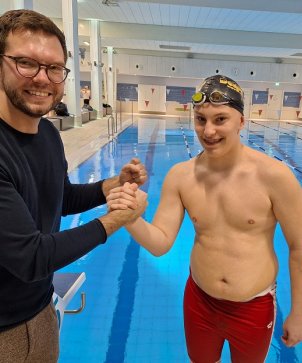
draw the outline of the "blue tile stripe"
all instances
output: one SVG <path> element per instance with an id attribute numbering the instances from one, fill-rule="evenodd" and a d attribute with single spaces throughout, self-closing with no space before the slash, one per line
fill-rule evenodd
<path id="1" fill-rule="evenodd" d="M 123 363 L 125 359 L 125 355 L 128 337 L 131 323 L 131 319 L 134 308 L 135 294 L 136 287 L 139 276 L 138 267 L 138 263 L 140 250 L 140 246 L 130 237 L 130 241 L 125 254 L 125 258 L 121 273 L 119 277 L 119 291 L 117 299 L 117 304 L 114 312 L 106 355 L 105 363 Z M 150 140 L 144 164 L 149 175 L 152 175 L 154 154 L 156 143 L 156 139 L 158 134 L 159 128 L 155 127 Z M 147 193 L 149 186 L 149 178 L 142 188 Z"/>

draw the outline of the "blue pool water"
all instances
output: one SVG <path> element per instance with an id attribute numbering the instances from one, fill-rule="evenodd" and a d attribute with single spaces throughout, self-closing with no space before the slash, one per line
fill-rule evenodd
<path id="1" fill-rule="evenodd" d="M 172 250 L 164 256 L 157 258 L 138 246 L 124 229 L 119 230 L 102 245 L 62 270 L 66 272 L 86 272 L 86 280 L 81 290 L 87 294 L 87 304 L 83 312 L 77 315 L 65 315 L 61 335 L 61 348 L 60 363 L 184 363 L 189 362 L 186 352 L 182 313 L 182 304 L 183 292 L 189 269 L 189 257 L 192 246 L 194 233 L 187 215 Z M 85 183 L 109 177 L 118 174 L 121 167 L 135 155 L 145 163 L 150 179 L 143 189 L 148 192 L 149 205 L 144 217 L 150 221 L 158 204 L 161 186 L 165 175 L 171 166 L 198 154 L 201 149 L 192 129 L 192 125 L 186 121 L 149 118 L 142 118 L 70 174 L 71 181 Z M 302 124 L 254 121 L 248 122 L 241 135 L 243 143 L 283 161 L 289 165 L 302 185 Z M 293 363 L 302 362 L 302 345 L 289 349 L 284 346 L 280 339 L 282 332 L 282 322 L 289 312 L 290 304 L 290 287 L 287 263 L 288 251 L 282 232 L 278 226 L 275 239 L 275 247 L 279 258 L 280 268 L 278 279 L 278 312 L 275 331 L 267 363 Z M 61 228 L 66 229 L 82 224 L 105 213 L 107 208 L 101 206 L 91 211 L 63 219 Z M 230 363 L 230 356 L 226 345 L 223 351 L 222 363 Z M 77 308 L 80 302 L 79 292 L 68 308 Z"/>

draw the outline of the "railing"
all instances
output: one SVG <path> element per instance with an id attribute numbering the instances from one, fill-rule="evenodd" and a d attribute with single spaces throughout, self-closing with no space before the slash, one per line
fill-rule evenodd
<path id="1" fill-rule="evenodd" d="M 108 138 L 112 137 L 115 135 L 113 134 L 117 132 L 117 123 L 113 115 L 110 115 L 107 121 L 108 129 Z"/>
<path id="2" fill-rule="evenodd" d="M 81 295 L 81 304 L 79 308 L 74 310 L 65 310 L 64 313 L 67 314 L 77 314 L 81 312 L 85 308 L 86 304 L 86 294 L 82 292 Z"/>
<path id="3" fill-rule="evenodd" d="M 66 308 L 86 279 L 86 276 L 84 272 L 78 273 L 57 273 L 57 271 L 54 275 L 53 282 L 54 287 L 53 300 L 56 312 L 58 318 L 58 322 L 60 331 L 61 331 L 64 315 L 65 314 L 77 314 L 81 312 L 84 308 L 86 304 L 86 296 L 84 292 L 81 293 L 81 304 L 79 308 L 74 310 L 67 310 Z"/>

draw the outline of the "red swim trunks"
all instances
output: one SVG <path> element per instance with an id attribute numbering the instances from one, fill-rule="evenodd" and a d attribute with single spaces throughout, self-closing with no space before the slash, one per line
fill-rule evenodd
<path id="1" fill-rule="evenodd" d="M 184 295 L 184 321 L 186 338 L 188 353 L 190 358 L 193 363 L 212 363 L 219 362 L 223 345 L 226 339 L 229 343 L 231 353 L 232 363 L 264 363 L 271 341 L 276 316 L 275 289 L 264 295 L 245 302 L 236 302 L 225 300 L 220 300 L 207 295 L 204 291 L 199 288 L 190 275 L 187 282 Z"/>

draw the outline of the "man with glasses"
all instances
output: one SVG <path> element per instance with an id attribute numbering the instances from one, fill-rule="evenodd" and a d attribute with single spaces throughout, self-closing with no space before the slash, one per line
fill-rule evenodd
<path id="1" fill-rule="evenodd" d="M 0 361 L 7 363 L 27 362 L 32 363 L 55 363 L 58 358 L 58 323 L 52 302 L 53 286 L 53 272 L 81 257 L 97 246 L 106 242 L 107 237 L 129 221 L 134 221 L 145 209 L 146 201 L 142 200 L 138 206 L 132 195 L 128 201 L 132 209 L 110 212 L 79 227 L 59 232 L 61 216 L 85 211 L 106 202 L 106 196 L 111 188 L 131 181 L 141 186 L 146 180 L 146 170 L 138 159 L 133 159 L 122 168 L 119 176 L 94 183 L 81 185 L 71 184 L 67 174 L 67 164 L 60 135 L 51 122 L 43 117 L 62 99 L 65 80 L 69 71 L 65 64 L 67 60 L 67 51 L 64 35 L 50 19 L 33 11 L 25 10 L 6 11 L 0 18 L 0 302 Z"/>
<path id="2" fill-rule="evenodd" d="M 278 264 L 273 245 L 274 234 L 277 222 L 281 225 L 289 247 L 290 256 L 289 261 L 291 285 L 292 309 L 283 326 L 282 342 L 290 348 L 302 340 L 302 190 L 297 179 L 286 165 L 262 153 L 243 145 L 240 140 L 240 131 L 244 126 L 244 110 L 243 91 L 235 81 L 222 75 L 207 77 L 193 98 L 195 131 L 204 151 L 192 159 L 175 165 L 168 173 L 164 181 L 160 202 L 152 223 L 148 223 L 140 217 L 126 228 L 139 243 L 157 257 L 167 253 L 175 241 L 186 211 L 191 219 L 195 232 L 194 246 L 191 253 L 190 272 L 184 295 L 184 321 L 188 353 L 192 363 L 210 363 L 219 362 L 224 342 L 229 341 L 232 363 L 263 363 L 269 349 L 275 322 L 275 286 Z M 135 186 L 127 184 L 113 189 L 107 198 L 108 207 L 112 210 L 118 209 L 123 201 L 123 193 L 133 190 Z M 143 197 L 144 192 L 137 190 L 137 199 Z"/>

